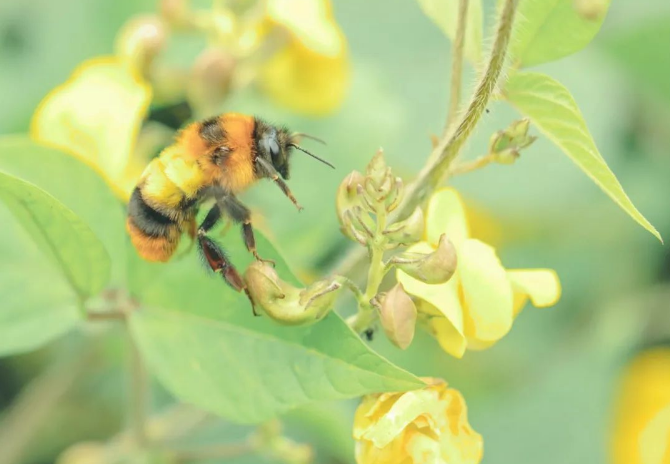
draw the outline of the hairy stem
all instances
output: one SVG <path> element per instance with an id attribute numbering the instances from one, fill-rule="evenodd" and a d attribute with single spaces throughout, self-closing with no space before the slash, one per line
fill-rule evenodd
<path id="1" fill-rule="evenodd" d="M 452 53 L 451 83 L 450 88 L 450 98 L 447 119 L 442 137 L 446 136 L 455 118 L 459 108 L 462 80 L 462 71 L 466 28 L 467 26 L 467 16 L 469 0 L 459 0 L 459 4 L 456 33 Z"/>
<path id="2" fill-rule="evenodd" d="M 476 126 L 494 92 L 503 70 L 512 29 L 518 0 L 505 0 L 498 22 L 494 44 L 486 67 L 467 108 L 456 124 L 454 129 L 445 134 L 435 147 L 429 158 L 427 165 L 421 170 L 417 178 L 407 189 L 401 204 L 391 217 L 392 222 L 407 217 L 437 187 L 448 174 L 449 167 Z M 348 275 L 365 260 L 365 253 L 359 249 L 353 249 L 339 264 L 336 269 L 336 273 Z"/>

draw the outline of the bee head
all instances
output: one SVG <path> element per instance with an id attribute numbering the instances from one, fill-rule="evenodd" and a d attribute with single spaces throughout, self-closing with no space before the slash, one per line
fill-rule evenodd
<path id="1" fill-rule="evenodd" d="M 259 155 L 271 162 L 274 167 L 284 180 L 288 180 L 290 176 L 289 167 L 289 162 L 291 137 L 287 129 L 264 124 L 259 124 L 259 131 L 257 135 L 257 140 Z"/>
<path id="2" fill-rule="evenodd" d="M 262 123 L 258 123 L 256 138 L 258 146 L 259 156 L 263 156 L 267 160 L 271 162 L 283 179 L 288 180 L 290 175 L 289 168 L 289 159 L 294 148 L 305 153 L 327 165 L 334 168 L 330 163 L 314 155 L 298 145 L 300 138 L 305 137 L 324 143 L 320 140 L 302 133 L 295 133 L 291 134 L 287 128 L 283 127 L 277 127 Z"/>

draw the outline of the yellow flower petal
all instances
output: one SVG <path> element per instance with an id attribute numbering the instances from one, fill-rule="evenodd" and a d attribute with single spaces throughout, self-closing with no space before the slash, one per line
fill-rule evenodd
<path id="1" fill-rule="evenodd" d="M 642 432 L 640 437 L 639 450 L 642 464 L 666 464 L 670 463 L 670 405 L 656 415 Z"/>
<path id="2" fill-rule="evenodd" d="M 278 103 L 292 110 L 310 115 L 324 115 L 338 108 L 344 100 L 349 84 L 349 64 L 344 46 L 341 53 L 333 57 L 319 54 L 306 47 L 300 41 L 292 40 L 289 45 L 272 56 L 261 71 L 260 85 L 265 92 Z"/>
<path id="3" fill-rule="evenodd" d="M 111 57 L 91 59 L 78 67 L 66 82 L 49 93 L 40 104 L 31 122 L 31 134 L 37 141 L 69 152 L 101 171 L 112 186 L 117 186 L 124 177 L 140 126 L 151 99 L 151 89 L 122 59 Z"/>
<path id="4" fill-rule="evenodd" d="M 389 411 L 388 411 L 371 426 L 366 431 L 361 437 L 372 442 L 376 447 L 381 448 L 385 447 L 399 435 L 401 434 L 406 427 L 420 416 L 430 414 L 440 410 L 440 399 L 438 393 L 432 389 L 422 389 L 403 393 L 395 402 Z"/>
<path id="5" fill-rule="evenodd" d="M 464 399 L 461 393 L 454 389 L 449 389 L 444 394 L 447 398 L 449 402 L 447 410 L 447 416 L 452 424 L 452 429 L 458 431 L 458 433 L 446 434 L 441 437 L 442 455 L 445 463 L 471 464 L 475 464 L 481 461 L 483 453 L 483 441 L 481 436 L 472 429 L 467 419 L 467 407 Z"/>
<path id="6" fill-rule="evenodd" d="M 658 347 L 646 351 L 636 356 L 627 368 L 623 375 L 622 383 L 617 396 L 612 439 L 612 464 L 648 464 L 641 459 L 641 445 L 649 446 L 649 437 L 653 436 L 654 432 L 649 431 L 646 440 L 642 439 L 643 433 L 654 421 L 662 411 L 670 406 L 670 347 Z M 664 443 L 653 443 L 654 448 L 661 449 L 668 444 Z M 649 450 L 644 450 L 644 454 L 648 456 Z"/>
<path id="7" fill-rule="evenodd" d="M 464 206 L 460 196 L 454 189 L 448 188 L 437 191 L 431 198 L 427 209 L 426 232 L 426 240 L 433 245 L 437 245 L 442 234 L 446 234 L 447 237 L 454 245 L 458 249 L 463 242 L 470 236 Z"/>
<path id="8" fill-rule="evenodd" d="M 267 7 L 267 14 L 271 20 L 287 28 L 296 39 L 309 50 L 317 54 L 333 58 L 344 54 L 344 42 L 342 34 L 334 18 L 330 2 L 326 0 L 269 0 Z"/>
<path id="9" fill-rule="evenodd" d="M 529 298 L 534 306 L 540 308 L 552 306 L 559 300 L 561 293 L 561 288 L 558 276 L 554 270 L 548 269 L 520 269 L 516 270 L 508 270 L 507 275 L 512 285 L 514 293 L 514 315 L 516 316 L 523 308 Z"/>
<path id="10" fill-rule="evenodd" d="M 505 270 L 501 264 L 493 248 L 475 239 L 466 239 L 459 250 L 458 276 L 461 282 L 464 311 L 464 320 L 465 334 L 469 338 L 485 341 L 493 341 L 498 340 L 510 330 L 513 320 L 513 300 L 512 289 Z"/>
<path id="11" fill-rule="evenodd" d="M 457 358 L 462 358 L 467 347 L 467 342 L 465 336 L 454 325 L 450 320 L 444 317 L 430 317 L 427 322 L 427 326 L 442 348 L 451 355 Z M 427 303 L 422 301 L 422 305 L 430 305 Z"/>
<path id="12" fill-rule="evenodd" d="M 458 295 L 458 279 L 456 274 L 447 282 L 443 284 L 427 284 L 412 277 L 402 271 L 398 270 L 396 274 L 398 282 L 400 282 L 407 293 L 421 299 L 435 307 L 451 322 L 458 333 L 463 334 L 463 313 Z M 408 249 L 409 252 L 424 253 L 430 253 L 434 249 L 424 241 L 414 245 Z"/>

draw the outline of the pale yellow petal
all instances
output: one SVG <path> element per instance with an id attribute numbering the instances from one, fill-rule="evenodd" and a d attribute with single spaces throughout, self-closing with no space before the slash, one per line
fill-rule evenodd
<path id="1" fill-rule="evenodd" d="M 457 191 L 451 188 L 446 188 L 437 191 L 431 198 L 427 208 L 426 231 L 426 238 L 427 242 L 433 245 L 437 245 L 442 234 L 446 234 L 447 237 L 454 245 L 458 249 L 463 242 L 470 236 L 464 205 L 460 196 Z"/>
<path id="2" fill-rule="evenodd" d="M 448 421 L 451 426 L 452 434 L 441 434 L 442 456 L 444 462 L 451 464 L 476 464 L 481 461 L 483 454 L 483 440 L 480 434 L 473 430 L 468 421 L 466 403 L 461 393 L 453 389 L 448 389 L 445 394 L 449 401 L 447 412 Z"/>
<path id="3" fill-rule="evenodd" d="M 640 457 L 643 464 L 666 464 L 670 463 L 670 403 L 665 408 L 658 413 L 648 424 L 642 432 L 640 437 L 639 448 Z"/>
<path id="4" fill-rule="evenodd" d="M 376 447 L 381 448 L 386 446 L 402 433 L 404 429 L 418 417 L 425 414 L 429 415 L 440 409 L 440 400 L 439 393 L 432 389 L 422 389 L 403 393 L 386 414 L 385 414 L 373 425 L 368 428 L 364 434 L 363 438 L 372 442 Z"/>
<path id="5" fill-rule="evenodd" d="M 399 270 L 396 272 L 396 279 L 400 282 L 407 293 L 420 299 L 428 303 L 439 310 L 451 324 L 462 339 L 464 333 L 463 316 L 463 312 L 458 295 L 458 274 L 454 275 L 449 281 L 443 284 L 427 284 L 418 280 Z M 409 248 L 408 251 L 419 253 L 428 253 L 432 251 L 432 247 L 424 241 Z"/>
<path id="6" fill-rule="evenodd" d="M 66 82 L 49 93 L 40 104 L 31 122 L 31 136 L 39 142 L 59 148 L 74 155 L 100 170 L 109 182 L 116 187 L 124 176 L 141 122 L 147 111 L 151 96 L 151 88 L 123 60 L 113 57 L 91 59 L 78 67 Z"/>
<path id="7" fill-rule="evenodd" d="M 615 399 L 615 408 L 611 440 L 612 450 L 611 458 L 613 464 L 648 464 L 641 460 L 640 451 L 640 446 L 643 433 L 652 422 L 662 411 L 670 406 L 670 348 L 661 346 L 644 351 L 633 358 L 623 374 L 621 384 Z"/>
<path id="8" fill-rule="evenodd" d="M 288 29 L 294 37 L 307 48 L 315 53 L 333 58 L 343 54 L 344 41 L 341 31 L 334 18 L 330 1 L 324 0 L 269 0 L 267 4 L 267 13 L 269 18 L 276 23 Z"/>
<path id="9" fill-rule="evenodd" d="M 292 40 L 286 47 L 279 51 L 266 62 L 260 73 L 260 86 L 266 93 L 278 103 L 294 111 L 310 115 L 325 115 L 339 108 L 343 102 L 349 86 L 350 69 L 345 46 L 337 56 L 328 56 L 319 54 L 309 49 L 297 40 Z"/>
<path id="10" fill-rule="evenodd" d="M 511 285 L 503 267 L 493 248 L 475 239 L 466 239 L 459 250 L 458 276 L 461 282 L 464 313 L 464 325 L 466 337 L 486 341 L 495 341 L 500 339 L 510 330 L 513 320 L 513 297 Z"/>
<path id="11" fill-rule="evenodd" d="M 529 297 L 534 306 L 539 308 L 548 307 L 556 304 L 560 297 L 561 293 L 560 281 L 555 271 L 550 269 L 517 269 L 507 271 L 508 278 L 512 284 L 514 295 L 514 314 L 517 315 L 523 308 Z"/>
<path id="12" fill-rule="evenodd" d="M 462 358 L 468 345 L 464 334 L 458 330 L 450 320 L 445 317 L 429 317 L 426 323 L 427 328 L 436 339 L 442 348 L 451 355 L 457 358 Z M 425 301 L 421 303 L 420 308 L 426 308 L 426 305 L 433 310 L 429 312 L 440 311 Z"/>

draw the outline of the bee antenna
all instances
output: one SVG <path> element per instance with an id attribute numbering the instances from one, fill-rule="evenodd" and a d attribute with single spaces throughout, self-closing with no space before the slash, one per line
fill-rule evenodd
<path id="1" fill-rule="evenodd" d="M 321 162 L 329 166 L 334 169 L 336 168 L 332 164 L 325 160 L 315 155 L 303 148 L 296 144 L 292 143 L 287 145 L 294 148 L 295 148 L 303 152 Z"/>
<path id="2" fill-rule="evenodd" d="M 321 139 L 311 135 L 303 133 L 294 133 L 290 138 L 301 137 L 316 141 L 324 145 L 326 145 L 325 141 Z"/>

